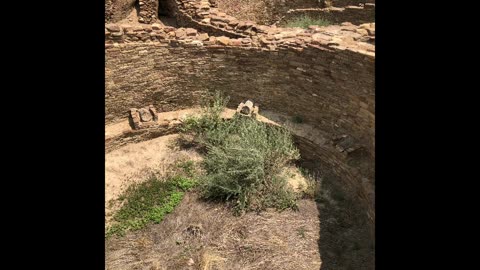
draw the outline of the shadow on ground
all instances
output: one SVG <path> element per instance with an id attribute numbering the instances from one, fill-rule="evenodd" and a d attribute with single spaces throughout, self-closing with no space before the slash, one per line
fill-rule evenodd
<path id="1" fill-rule="evenodd" d="M 317 161 L 308 161 L 302 160 L 299 165 L 308 170 L 321 182 L 320 186 L 315 197 L 319 214 L 320 226 L 320 230 L 318 244 L 322 261 L 321 270 L 371 270 L 375 269 L 375 251 L 373 231 L 365 213 L 357 201 L 346 193 L 342 188 L 341 183 L 337 176 L 330 172 L 327 166 L 323 166 Z"/>

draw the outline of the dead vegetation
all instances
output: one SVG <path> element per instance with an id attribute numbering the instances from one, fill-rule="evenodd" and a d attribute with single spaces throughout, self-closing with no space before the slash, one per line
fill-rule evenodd
<path id="1" fill-rule="evenodd" d="M 107 242 L 107 269 L 265 269 L 320 269 L 320 255 L 318 251 L 319 223 L 318 212 L 315 202 L 308 200 L 300 200 L 299 205 L 299 211 L 288 210 L 281 212 L 271 210 L 258 214 L 251 212 L 240 217 L 234 216 L 227 205 L 208 203 L 202 200 L 194 193 L 189 193 L 175 210 L 164 219 L 161 224 L 150 226 L 144 230 L 130 233 L 123 238 L 114 238 Z M 303 235 L 299 235 L 298 230 L 303 230 Z"/>

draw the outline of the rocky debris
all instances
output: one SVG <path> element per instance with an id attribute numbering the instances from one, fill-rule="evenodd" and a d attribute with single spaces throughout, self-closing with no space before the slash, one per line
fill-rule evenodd
<path id="1" fill-rule="evenodd" d="M 248 100 L 244 103 L 245 102 L 240 103 L 238 107 L 236 112 L 241 115 L 255 118 L 258 114 L 259 109 L 258 106 L 254 106 L 253 102 L 249 100 Z"/>
<path id="2" fill-rule="evenodd" d="M 158 116 L 156 110 L 153 105 L 151 105 L 146 107 L 139 109 L 134 108 L 130 109 L 129 120 L 133 128 L 137 130 L 140 129 L 153 126 L 158 124 Z"/>
<path id="3" fill-rule="evenodd" d="M 148 24 L 152 23 L 156 21 L 158 16 L 159 1 L 157 0 L 140 0 L 139 3 L 139 7 L 138 20 L 140 23 L 144 23 Z"/>

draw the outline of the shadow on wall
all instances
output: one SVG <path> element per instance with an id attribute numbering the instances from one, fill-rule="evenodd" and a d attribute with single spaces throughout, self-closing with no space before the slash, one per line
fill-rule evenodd
<path id="1" fill-rule="evenodd" d="M 159 0 L 158 13 L 158 19 L 166 26 L 179 27 L 174 10 L 175 10 L 175 2 L 171 0 Z"/>
<path id="2" fill-rule="evenodd" d="M 318 243 L 322 264 L 320 270 L 371 270 L 375 269 L 375 253 L 374 238 L 366 216 L 365 211 L 356 200 L 343 191 L 338 177 L 328 170 L 328 166 L 323 165 L 317 160 L 302 160 L 299 165 L 310 170 L 320 184 L 316 191 L 315 198 L 319 214 L 320 228 L 320 237 Z"/>
<path id="3" fill-rule="evenodd" d="M 137 17 L 139 16 L 140 11 L 140 7 L 139 0 L 136 0 L 133 7 L 134 7 Z"/>

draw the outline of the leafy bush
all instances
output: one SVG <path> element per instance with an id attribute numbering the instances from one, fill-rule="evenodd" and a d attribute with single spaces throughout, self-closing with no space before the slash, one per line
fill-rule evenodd
<path id="1" fill-rule="evenodd" d="M 193 188 L 196 184 L 195 180 L 181 176 L 177 176 L 169 178 L 163 181 L 153 176 L 146 181 L 139 184 L 135 184 L 129 187 L 126 191 L 119 199 L 125 202 L 121 208 L 114 216 L 115 224 L 108 229 L 106 235 L 108 237 L 112 235 L 123 235 L 128 231 L 141 229 L 150 223 L 158 223 L 163 220 L 165 215 L 172 212 L 176 206 L 180 203 L 183 198 L 185 192 Z"/>
<path id="2" fill-rule="evenodd" d="M 202 109 L 202 113 L 200 117 L 190 116 L 185 119 L 180 127 L 180 131 L 185 133 L 190 132 L 199 134 L 217 128 L 217 126 L 221 124 L 222 120 L 221 115 L 228 102 L 228 98 L 224 97 L 222 93 L 217 91 L 213 95 L 206 98 L 203 102 Z"/>
<path id="3" fill-rule="evenodd" d="M 308 16 L 304 15 L 293 19 L 292 19 L 284 23 L 283 27 L 294 27 L 307 28 L 311 25 L 323 26 L 327 26 L 332 24 L 329 20 L 321 18 L 312 18 Z"/>
<path id="4" fill-rule="evenodd" d="M 229 121 L 221 119 L 220 114 L 224 107 L 225 102 L 218 100 L 212 103 L 212 107 L 200 117 L 186 121 L 184 132 L 195 132 L 197 142 L 205 146 L 207 151 L 203 164 L 207 176 L 200 183 L 201 192 L 205 198 L 228 200 L 234 200 L 236 211 L 251 210 L 260 210 L 270 206 L 279 209 L 295 207 L 295 195 L 287 184 L 287 180 L 280 176 L 281 169 L 291 161 L 299 158 L 299 151 L 293 144 L 290 132 L 280 127 L 273 127 L 246 116 L 236 115 Z"/>

